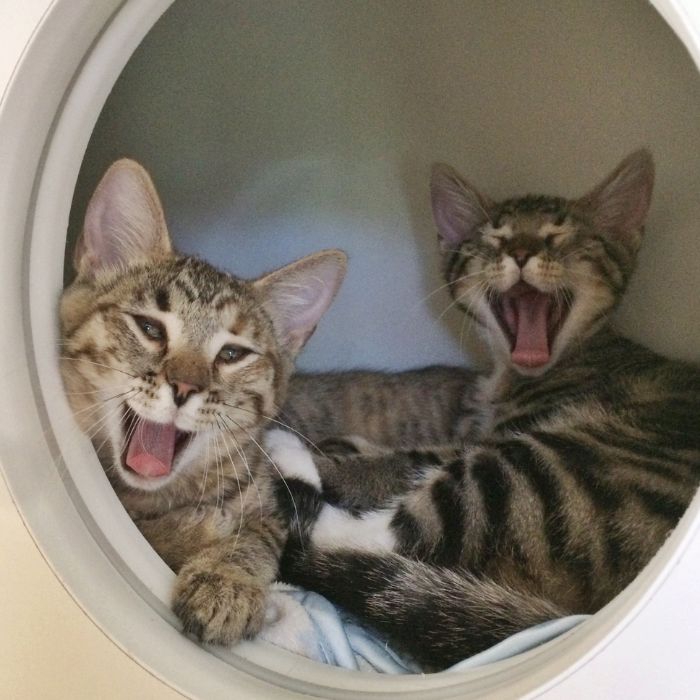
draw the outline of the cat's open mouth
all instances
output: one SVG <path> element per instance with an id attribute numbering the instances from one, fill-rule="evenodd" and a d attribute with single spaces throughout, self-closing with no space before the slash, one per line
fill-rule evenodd
<path id="1" fill-rule="evenodd" d="M 544 293 L 523 281 L 519 281 L 507 291 L 497 296 L 491 303 L 492 310 L 504 333 L 511 343 L 511 358 L 514 364 L 528 368 L 537 368 L 545 365 L 551 360 L 551 348 L 568 314 L 570 306 L 563 295 L 555 295 Z"/>
<path id="2" fill-rule="evenodd" d="M 122 467 L 132 471 L 143 477 L 150 478 L 162 477 L 170 474 L 174 462 L 177 456 L 190 440 L 194 434 L 177 429 L 173 423 L 156 423 L 139 416 L 129 407 L 125 405 L 122 422 L 124 433 L 124 447 L 122 455 Z"/>

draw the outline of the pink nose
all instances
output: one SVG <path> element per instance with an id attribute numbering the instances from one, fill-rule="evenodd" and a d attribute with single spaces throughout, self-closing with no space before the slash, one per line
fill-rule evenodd
<path id="1" fill-rule="evenodd" d="M 193 384 L 182 381 L 173 381 L 170 383 L 173 390 L 174 400 L 177 407 L 182 406 L 192 394 L 196 393 L 201 390 L 201 387 Z"/>
<path id="2" fill-rule="evenodd" d="M 522 248 L 518 248 L 511 253 L 511 255 L 515 260 L 519 267 L 524 267 L 531 255 L 530 251 L 526 249 Z"/>

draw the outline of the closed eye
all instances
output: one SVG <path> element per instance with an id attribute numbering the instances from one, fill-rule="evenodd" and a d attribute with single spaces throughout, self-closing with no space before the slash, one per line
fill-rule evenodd
<path id="1" fill-rule="evenodd" d="M 241 360 L 245 357 L 254 352 L 251 349 L 231 344 L 227 344 L 222 347 L 216 357 L 216 362 L 224 364 L 232 364 Z"/>
<path id="2" fill-rule="evenodd" d="M 556 232 L 547 234 L 545 238 L 545 244 L 549 247 L 553 246 L 562 241 L 562 236 L 564 236 L 568 233 L 565 231 Z"/>
<path id="3" fill-rule="evenodd" d="M 484 236 L 484 241 L 498 250 L 502 249 L 504 240 L 503 237 L 490 233 Z"/>
<path id="4" fill-rule="evenodd" d="M 164 344 L 167 340 L 167 334 L 164 325 L 158 320 L 141 315 L 131 314 L 144 336 L 149 340 Z"/>

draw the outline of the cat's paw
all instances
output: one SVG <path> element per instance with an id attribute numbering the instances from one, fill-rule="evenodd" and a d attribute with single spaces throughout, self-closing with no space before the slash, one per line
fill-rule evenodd
<path id="1" fill-rule="evenodd" d="M 267 590 L 252 577 L 230 566 L 223 566 L 208 570 L 193 566 L 184 566 L 177 577 L 173 599 L 173 610 L 182 622 L 184 632 L 192 635 L 202 642 L 226 645 L 254 637 L 265 623 Z"/>
<path id="2" fill-rule="evenodd" d="M 298 437 L 290 432 L 279 429 L 272 429 L 265 434 L 265 448 L 284 479 L 298 479 L 320 490 L 322 489 L 322 482 L 310 451 L 306 448 Z"/>

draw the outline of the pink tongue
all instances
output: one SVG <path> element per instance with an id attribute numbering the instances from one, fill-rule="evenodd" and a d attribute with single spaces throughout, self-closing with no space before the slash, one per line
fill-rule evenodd
<path id="1" fill-rule="evenodd" d="M 169 474 L 171 470 L 175 446 L 176 429 L 173 423 L 165 424 L 152 422 L 140 419 L 129 443 L 126 458 L 126 464 L 133 470 L 144 477 L 155 477 Z"/>
<path id="2" fill-rule="evenodd" d="M 521 366 L 535 368 L 546 364 L 550 358 L 550 353 L 547 328 L 551 299 L 548 295 L 534 292 L 523 294 L 513 298 L 512 303 L 516 305 L 517 312 L 516 317 L 517 327 L 515 331 L 515 345 L 511 355 L 513 362 Z"/>

